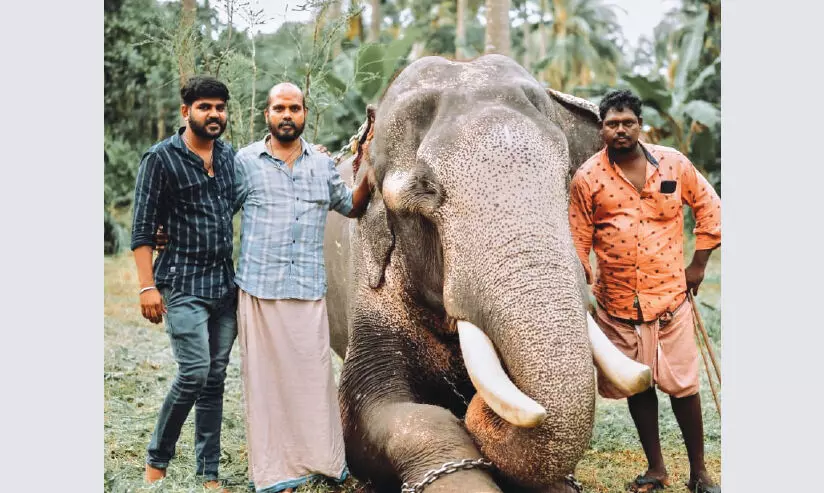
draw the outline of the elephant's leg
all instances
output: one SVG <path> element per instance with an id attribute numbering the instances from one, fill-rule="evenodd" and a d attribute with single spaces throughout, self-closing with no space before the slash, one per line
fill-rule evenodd
<path id="1" fill-rule="evenodd" d="M 430 363 L 432 347 L 420 350 L 421 345 L 414 335 L 421 332 L 410 320 L 377 310 L 365 314 L 361 306 L 353 320 L 354 326 L 341 378 L 340 395 L 347 459 L 352 473 L 363 480 L 369 478 L 378 491 L 398 491 L 403 483 L 415 484 L 423 480 L 426 473 L 451 462 L 482 457 L 460 420 L 445 408 L 416 402 L 419 398 L 413 390 L 425 373 L 420 368 Z M 447 492 L 500 492 L 488 471 L 471 468 L 444 475 L 426 487 L 426 493 Z"/>
<path id="2" fill-rule="evenodd" d="M 463 427 L 461 421 L 446 409 L 437 406 L 407 402 L 397 402 L 375 408 L 370 414 L 372 426 L 369 435 L 369 440 L 383 445 L 383 452 L 402 482 L 412 485 L 422 481 L 428 471 L 438 469 L 448 462 L 457 462 L 463 459 L 478 459 L 482 456 Z M 490 474 L 483 469 L 469 469 L 443 475 L 426 487 L 426 492 L 456 492 L 461 491 L 484 492 L 500 492 Z"/>
<path id="3" fill-rule="evenodd" d="M 571 482 L 566 480 L 561 480 L 542 488 L 529 488 L 508 483 L 504 478 L 499 483 L 499 484 L 505 493 L 580 493 L 584 490 L 579 488 Z"/>

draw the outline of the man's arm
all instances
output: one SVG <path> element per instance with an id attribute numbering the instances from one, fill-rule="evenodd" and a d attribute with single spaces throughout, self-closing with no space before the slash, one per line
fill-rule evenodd
<path id="1" fill-rule="evenodd" d="M 133 250 L 140 288 L 140 297 L 141 311 L 144 317 L 154 323 L 159 323 L 162 319 L 162 315 L 166 310 L 161 296 L 156 288 L 153 276 L 152 261 L 153 249 L 155 245 L 154 237 L 157 227 L 157 218 L 161 192 L 165 188 L 166 180 L 162 164 L 154 153 L 147 153 L 141 161 L 136 179 L 131 249 Z"/>
<path id="2" fill-rule="evenodd" d="M 572 236 L 575 247 L 585 272 L 587 284 L 592 284 L 593 280 L 589 258 L 592 245 L 594 229 L 592 217 L 592 196 L 588 185 L 585 181 L 582 173 L 577 172 L 570 183 L 569 223 Z"/>
<path id="3" fill-rule="evenodd" d="M 354 191 L 347 186 L 341 177 L 339 172 L 331 158 L 328 162 L 330 175 L 329 181 L 330 197 L 330 209 L 350 218 L 360 217 L 367 208 L 371 195 L 371 184 L 373 180 L 371 169 L 365 169 L 365 175 Z"/>
<path id="4" fill-rule="evenodd" d="M 138 273 L 138 277 L 140 285 L 140 298 L 141 312 L 143 317 L 156 324 L 162 322 L 162 315 L 166 313 L 166 308 L 161 295 L 155 286 L 153 275 L 152 263 L 153 249 L 151 245 L 143 245 L 136 248 L 133 253 Z"/>
<path id="5" fill-rule="evenodd" d="M 248 191 L 249 189 L 248 184 L 245 178 L 245 173 L 242 160 L 238 154 L 236 154 L 234 160 L 235 177 L 234 180 L 234 188 L 233 217 L 241 209 L 248 195 Z"/>
<path id="6" fill-rule="evenodd" d="M 371 195 L 371 188 L 370 181 L 368 176 L 365 176 L 354 191 L 352 200 L 353 206 L 349 213 L 345 215 L 350 218 L 356 218 L 361 216 L 365 211 L 368 205 Z"/>
<path id="7" fill-rule="evenodd" d="M 682 189 L 682 200 L 690 205 L 695 217 L 695 223 L 694 233 L 696 237 L 695 251 L 691 263 L 685 270 L 685 276 L 688 290 L 697 295 L 699 287 L 703 280 L 706 266 L 713 250 L 719 246 L 721 241 L 721 227 L 720 223 L 721 207 L 721 201 L 715 190 L 702 174 L 696 170 L 693 164 L 684 158 L 684 166 L 681 173 Z"/>

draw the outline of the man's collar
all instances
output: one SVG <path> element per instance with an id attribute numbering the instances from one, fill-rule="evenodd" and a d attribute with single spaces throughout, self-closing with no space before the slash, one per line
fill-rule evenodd
<path id="1" fill-rule="evenodd" d="M 171 141 L 171 145 L 179 149 L 185 149 L 185 144 L 182 138 L 182 135 L 186 128 L 185 126 L 179 128 L 177 132 L 172 136 Z"/>
<path id="2" fill-rule="evenodd" d="M 256 143 L 258 146 L 257 151 L 257 155 L 261 155 L 265 153 L 269 153 L 268 142 L 271 137 L 272 137 L 271 133 L 267 133 L 265 137 Z M 300 142 L 302 147 L 302 155 L 309 156 L 313 155 L 315 151 L 305 140 L 303 137 L 299 137 Z"/>
<path id="3" fill-rule="evenodd" d="M 638 145 L 642 150 L 648 162 L 656 168 L 660 167 L 659 166 L 659 162 L 647 148 L 647 147 L 642 144 L 641 141 L 638 141 Z M 609 151 L 608 146 L 605 149 L 606 156 L 609 163 L 614 166 L 616 162 L 612 158 Z"/>

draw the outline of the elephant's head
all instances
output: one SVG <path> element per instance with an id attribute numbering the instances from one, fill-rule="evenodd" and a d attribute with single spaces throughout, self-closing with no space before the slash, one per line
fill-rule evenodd
<path id="1" fill-rule="evenodd" d="M 375 121 L 375 137 L 369 155 L 379 190 L 362 222 L 367 275 L 371 288 L 378 288 L 387 269 L 393 269 L 418 307 L 452 322 L 435 328 L 446 333 L 459 329 L 463 356 L 478 392 L 469 404 L 464 422 L 477 447 L 504 475 L 526 485 L 545 485 L 572 471 L 591 438 L 595 397 L 594 367 L 587 329 L 583 272 L 572 242 L 567 215 L 569 171 L 600 147 L 596 115 L 584 105 L 574 110 L 577 101 L 550 96 L 527 71 L 505 56 L 489 55 L 464 64 L 432 56 L 416 61 L 397 77 L 381 101 Z"/>

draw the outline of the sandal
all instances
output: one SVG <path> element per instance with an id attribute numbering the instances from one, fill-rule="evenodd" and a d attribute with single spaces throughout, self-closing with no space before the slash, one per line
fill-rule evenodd
<path id="1" fill-rule="evenodd" d="M 661 479 L 643 476 L 644 475 L 640 475 L 632 482 L 627 485 L 628 491 L 636 493 L 643 493 L 653 491 L 660 491 L 665 489 L 670 483 L 665 479 Z"/>
<path id="2" fill-rule="evenodd" d="M 721 489 L 719 485 L 709 486 L 699 479 L 692 485 L 686 483 L 685 485 L 691 493 L 721 493 Z"/>

